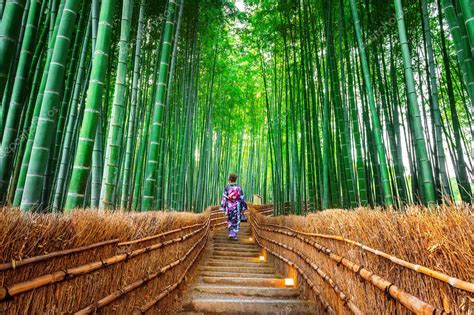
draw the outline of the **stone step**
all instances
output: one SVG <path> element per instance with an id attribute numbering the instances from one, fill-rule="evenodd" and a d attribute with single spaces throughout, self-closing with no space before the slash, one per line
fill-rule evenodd
<path id="1" fill-rule="evenodd" d="M 294 299 L 292 300 L 268 299 L 261 298 L 257 299 L 227 298 L 196 298 L 191 302 L 193 311 L 217 314 L 315 314 L 314 307 L 311 303 Z"/>
<path id="2" fill-rule="evenodd" d="M 257 256 L 262 252 L 258 250 L 253 248 L 241 248 L 223 247 L 214 247 L 214 251 L 221 252 L 243 253 L 248 253 L 252 255 L 253 256 Z"/>
<path id="3" fill-rule="evenodd" d="M 239 239 L 234 239 L 230 238 L 227 236 L 214 236 L 214 241 L 218 241 L 225 242 L 230 244 L 233 243 L 237 243 L 237 244 L 242 241 L 246 239 L 248 239 L 248 237 L 243 237 L 239 235 L 238 238 Z"/>
<path id="4" fill-rule="evenodd" d="M 225 244 L 214 244 L 214 250 L 218 250 L 223 249 L 227 250 L 230 249 L 234 250 L 253 251 L 260 251 L 260 249 L 254 246 L 243 245 Z"/>
<path id="5" fill-rule="evenodd" d="M 229 232 L 227 230 L 219 233 L 214 233 L 213 236 L 215 238 L 217 237 L 224 238 L 228 239 L 229 235 Z M 237 235 L 240 237 L 252 237 L 253 234 L 251 233 L 243 232 L 239 232 Z"/>
<path id="6" fill-rule="evenodd" d="M 216 260 L 228 262 L 229 264 L 233 264 L 231 263 L 239 261 L 249 262 L 253 262 L 258 263 L 258 256 L 250 257 L 236 257 L 231 255 L 231 256 L 214 255 L 209 258 L 213 260 L 214 261 L 218 261 Z M 235 257 L 234 258 L 234 259 L 231 258 Z"/>
<path id="7" fill-rule="evenodd" d="M 231 295 L 244 296 L 269 297 L 296 297 L 300 294 L 300 290 L 295 288 L 286 288 L 252 287 L 246 286 L 212 285 L 199 285 L 201 286 L 196 286 L 195 290 L 202 293 L 213 294 Z"/>
<path id="8" fill-rule="evenodd" d="M 246 248 L 252 248 L 261 249 L 252 243 L 245 243 L 226 241 L 214 241 L 213 244 L 215 246 L 225 246 Z"/>
<path id="9" fill-rule="evenodd" d="M 238 252 L 224 251 L 226 250 L 219 251 L 215 250 L 212 254 L 212 256 L 217 257 L 231 257 L 236 259 L 240 259 L 240 257 L 247 258 L 253 258 L 257 259 L 259 257 L 259 253 L 253 252 Z"/>
<path id="10" fill-rule="evenodd" d="M 274 268 L 266 267 L 246 267 L 226 266 L 204 266 L 199 268 L 202 271 L 209 271 L 224 272 L 228 272 L 249 273 L 263 273 L 270 274 L 275 273 L 275 269 Z"/>
<path id="11" fill-rule="evenodd" d="M 260 248 L 256 246 L 255 243 L 245 243 L 230 241 L 222 241 L 216 240 L 218 241 L 213 241 L 214 246 L 230 246 L 234 247 L 251 248 L 255 248 L 259 249 Z"/>
<path id="12" fill-rule="evenodd" d="M 273 266 L 272 264 L 264 262 L 248 261 L 240 261 L 221 259 L 211 259 L 207 261 L 206 266 L 222 266 L 229 267 L 227 266 L 238 267 L 268 267 L 272 268 Z"/>
<path id="13" fill-rule="evenodd" d="M 220 251 L 214 250 L 213 252 L 213 256 L 230 257 L 239 257 L 258 258 L 258 257 L 257 253 L 253 252 L 248 252 L 246 251 L 242 252 L 236 251 L 232 252 L 226 251 Z"/>
<path id="14" fill-rule="evenodd" d="M 200 272 L 201 277 L 202 276 L 211 277 L 228 277 L 249 278 L 273 278 L 275 277 L 275 273 L 243 273 L 215 271 L 205 271 L 205 270 Z"/>
<path id="15" fill-rule="evenodd" d="M 257 247 L 253 244 L 249 244 L 233 243 L 213 242 L 213 246 L 214 248 L 221 247 L 227 248 L 246 249 L 255 249 L 259 251 L 262 249 L 258 247 Z"/>
<path id="16" fill-rule="evenodd" d="M 208 277 L 206 276 L 202 277 L 203 283 L 218 284 L 222 284 L 235 285 L 246 286 L 244 285 L 251 286 L 274 287 L 284 287 L 284 279 L 272 278 L 258 278 L 238 277 L 240 278 L 232 277 Z"/>
<path id="17" fill-rule="evenodd" d="M 258 262 L 257 256 L 249 256 L 245 257 L 239 256 L 228 256 L 224 257 L 220 255 L 214 255 L 209 258 L 216 261 L 219 260 L 226 260 L 226 262 L 229 261 L 229 265 L 232 265 L 233 262 Z"/>

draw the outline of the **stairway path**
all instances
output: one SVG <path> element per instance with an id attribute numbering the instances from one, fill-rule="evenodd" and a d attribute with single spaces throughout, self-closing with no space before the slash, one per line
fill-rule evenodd
<path id="1" fill-rule="evenodd" d="M 183 309 L 179 314 L 261 314 L 316 314 L 314 305 L 310 302 L 299 299 L 300 289 L 293 287 L 285 287 L 284 278 L 278 274 L 275 268 L 270 262 L 259 262 L 260 250 L 251 239 L 250 229 L 247 223 L 242 223 L 238 241 L 227 238 L 227 230 L 216 231 L 210 241 L 211 253 L 199 268 L 197 279 L 184 299 Z"/>

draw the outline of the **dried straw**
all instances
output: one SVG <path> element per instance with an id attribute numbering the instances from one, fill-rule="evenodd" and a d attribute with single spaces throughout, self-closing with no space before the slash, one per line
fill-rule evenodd
<path id="1" fill-rule="evenodd" d="M 16 295 L 13 299 L 0 303 L 0 314 L 56 313 L 70 313 L 95 303 L 105 295 L 115 292 L 128 283 L 132 283 L 149 275 L 152 270 L 159 270 L 184 257 L 202 235 L 203 232 L 186 236 L 209 222 L 210 210 L 202 214 L 165 212 L 132 213 L 120 212 L 105 212 L 86 210 L 78 210 L 69 215 L 55 214 L 26 214 L 14 209 L 0 209 L 0 263 L 8 264 L 22 262 L 22 268 L 10 268 L 0 271 L 0 286 L 9 288 L 16 284 L 57 272 L 68 270 L 67 274 L 82 274 L 62 281 L 39 287 L 32 291 Z M 101 313 L 131 313 L 145 303 L 155 298 L 167 287 L 178 281 L 185 270 L 190 269 L 189 262 L 198 258 L 199 253 L 195 251 L 181 263 L 173 266 L 172 272 L 165 272 L 159 278 L 133 290 L 109 303 L 101 309 Z M 150 312 L 165 314 L 169 311 L 178 307 L 179 302 L 176 298 L 181 292 L 181 288 L 163 299 Z M 104 266 L 102 262 L 112 263 L 116 260 L 107 261 L 106 257 L 123 256 L 134 252 L 139 254 L 135 258 Z M 111 240 L 115 242 L 63 255 L 55 255 L 59 252 L 78 248 Z M 83 266 L 95 261 L 101 263 L 101 268 L 83 275 L 81 272 L 89 270 Z M 25 265 L 23 261 L 43 255 L 51 256 Z M 121 246 L 117 246 L 117 241 L 122 242 Z M 123 243 L 136 240 L 140 242 Z M 141 248 L 148 248 L 142 252 Z"/>
<path id="2" fill-rule="evenodd" d="M 403 212 L 362 209 L 358 209 L 354 211 L 332 210 L 306 216 L 290 216 L 271 218 L 255 215 L 259 222 L 277 231 L 261 231 L 267 238 L 297 249 L 312 261 L 325 270 L 330 277 L 337 280 L 337 284 L 343 291 L 347 292 L 364 313 L 408 313 L 407 309 L 393 298 L 396 294 L 394 287 L 431 305 L 436 309 L 457 314 L 467 314 L 472 308 L 473 295 L 465 290 L 453 287 L 463 281 L 469 284 L 461 288 L 469 289 L 473 278 L 472 260 L 474 261 L 472 246 L 473 217 L 471 208 L 464 205 L 455 206 L 451 205 L 429 210 L 421 207 L 412 207 Z M 325 290 L 330 288 L 325 281 L 314 280 L 328 301 L 337 301 L 335 293 Z M 281 255 L 296 262 L 303 261 L 297 254 L 289 255 L 287 250 L 272 248 Z M 429 269 L 460 281 L 447 283 Z M 382 279 L 392 284 L 388 289 L 388 294 L 379 288 L 383 287 Z M 372 281 L 376 278 L 375 273 L 379 276 L 379 287 Z M 268 247 L 276 245 L 266 241 Z M 335 305 L 338 312 L 345 312 Z M 384 252 L 393 257 L 388 259 Z M 360 282 L 365 278 L 373 280 Z M 414 264 L 421 267 L 412 268 Z M 320 244 L 319 250 L 315 244 Z M 336 258 L 340 257 L 337 265 Z"/>

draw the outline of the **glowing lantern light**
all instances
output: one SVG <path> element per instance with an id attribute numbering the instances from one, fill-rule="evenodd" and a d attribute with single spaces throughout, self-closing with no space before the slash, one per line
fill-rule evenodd
<path id="1" fill-rule="evenodd" d="M 293 286 L 295 285 L 294 280 L 293 278 L 285 278 L 285 281 L 284 279 L 285 286 Z"/>

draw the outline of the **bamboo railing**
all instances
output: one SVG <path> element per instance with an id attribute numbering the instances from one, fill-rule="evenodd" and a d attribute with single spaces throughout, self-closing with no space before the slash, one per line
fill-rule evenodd
<path id="1" fill-rule="evenodd" d="M 145 247 L 140 248 L 123 254 L 120 254 L 76 267 L 58 271 L 44 275 L 6 287 L 0 288 L 0 301 L 1 301 L 7 298 L 11 298 L 19 294 L 23 293 L 51 284 L 75 277 L 81 275 L 87 274 L 92 272 L 133 258 L 145 253 L 168 246 L 174 243 L 180 242 L 196 234 L 209 225 L 209 219 L 204 226 L 194 231 L 177 238 L 158 243 Z"/>
<path id="2" fill-rule="evenodd" d="M 322 280 L 329 284 L 336 294 L 341 300 L 346 307 L 354 314 L 358 315 L 363 314 L 357 306 L 342 290 L 329 275 L 307 257 L 301 252 L 292 247 L 277 241 L 273 240 L 262 235 L 259 231 L 261 228 L 255 220 L 251 219 L 251 224 L 254 230 L 254 233 L 259 237 L 256 237 L 257 243 L 273 254 L 276 253 L 264 245 L 263 245 L 260 239 L 267 241 L 294 253 L 307 263 L 313 270 L 317 274 L 322 278 Z M 282 256 L 277 254 L 277 257 L 284 261 L 291 266 L 295 267 L 305 279 L 309 279 L 300 266 L 293 262 L 289 263 L 290 261 Z M 320 293 L 317 293 L 318 296 L 321 296 Z M 312 288 L 316 287 L 313 284 Z"/>
<path id="3" fill-rule="evenodd" d="M 149 302 L 140 308 L 140 314 L 144 314 L 147 311 L 151 309 L 154 305 L 160 301 L 165 297 L 168 295 L 182 283 L 190 269 L 192 267 L 199 256 L 199 255 L 205 247 L 206 246 L 207 238 L 205 238 L 206 242 L 201 246 L 198 253 L 193 259 L 181 276 L 177 282 L 172 285 L 167 286 L 163 292 L 158 295 L 155 299 Z M 206 233 L 207 237 L 208 233 Z M 195 245 L 196 246 L 199 242 Z"/>
<path id="4" fill-rule="evenodd" d="M 10 306 L 20 307 L 16 302 L 16 297 L 27 293 L 35 295 L 39 292 L 50 292 L 48 291 L 35 291 L 42 288 L 49 290 L 49 286 L 58 283 L 64 282 L 73 278 L 77 278 L 78 283 L 83 283 L 80 277 L 125 262 L 129 263 L 141 255 L 146 259 L 151 259 L 147 254 L 174 244 L 178 244 L 187 240 L 186 246 L 174 247 L 169 250 L 181 248 L 185 250 L 178 259 L 171 262 L 166 262 L 160 266 L 151 265 L 144 270 L 143 267 L 138 267 L 141 272 L 137 274 L 137 278 L 128 280 L 128 284 L 117 289 L 116 285 L 121 283 L 112 284 L 113 292 L 92 302 L 96 295 L 91 295 L 85 300 L 90 303 L 86 306 L 82 305 L 79 314 L 94 312 L 112 303 L 116 304 L 117 300 L 140 288 L 144 288 L 149 283 L 162 277 L 170 271 L 182 273 L 179 277 L 177 282 L 171 284 L 162 289 L 163 283 L 155 289 L 161 290 L 158 295 L 153 294 L 153 299 L 141 308 L 144 312 L 152 307 L 175 290 L 184 280 L 191 267 L 195 264 L 207 242 L 208 235 L 210 230 L 221 226 L 224 222 L 219 222 L 220 218 L 212 220 L 210 211 L 208 207 L 209 214 L 204 221 L 168 231 L 134 240 L 120 242 L 116 239 L 106 241 L 76 248 L 59 251 L 29 258 L 19 261 L 14 261 L 0 265 L 0 271 L 7 271 L 15 273 L 15 267 L 30 265 L 34 269 L 35 263 L 44 262 L 56 258 L 62 259 L 72 254 L 81 253 L 86 259 L 81 265 L 68 268 L 61 267 L 54 271 L 43 274 L 31 274 L 32 269 L 26 270 L 22 273 L 30 278 L 22 279 L 15 283 L 7 283 L 0 287 L 0 304 L 5 303 L 3 309 L 8 310 Z M 95 250 L 107 245 L 112 245 L 112 256 L 109 248 L 106 252 L 108 256 L 91 262 L 87 261 L 88 250 Z M 103 274 L 108 280 L 110 272 L 106 273 L 94 274 L 100 280 Z M 141 259 L 135 263 L 139 265 L 149 261 Z M 39 308 L 34 307 L 30 310 L 40 310 L 45 306 L 38 305 Z M 63 285 L 56 287 L 60 290 L 67 289 Z M 20 301 L 28 299 L 28 295 L 21 297 Z M 79 299 L 76 305 L 83 303 Z M 175 269 L 183 264 L 183 268 Z M 131 269 L 136 264 L 132 262 Z M 173 274 L 171 279 L 176 279 Z M 177 232 L 182 234 L 176 236 Z M 129 299 L 134 297 L 128 295 Z M 88 281 L 85 277 L 84 281 Z"/>
<path id="5" fill-rule="evenodd" d="M 322 277 L 326 279 L 324 273 L 317 272 L 320 268 L 299 250 L 270 238 L 262 235 L 261 231 L 266 231 L 272 233 L 276 233 L 285 237 L 295 238 L 311 246 L 321 253 L 329 257 L 335 264 L 344 266 L 347 270 L 356 275 L 360 276 L 361 281 L 365 281 L 386 294 L 388 298 L 392 298 L 411 311 L 418 314 L 439 314 L 444 312 L 410 294 L 395 285 L 372 272 L 363 266 L 353 262 L 346 258 L 338 255 L 326 247 L 303 236 L 309 234 L 293 230 L 287 227 L 260 222 L 256 215 L 251 215 L 250 219 L 255 238 L 258 244 L 267 250 L 273 255 L 287 263 L 294 266 L 302 275 L 307 280 L 308 277 L 301 272 L 301 267 L 297 266 L 293 263 L 290 264 L 288 260 L 270 249 L 262 242 L 267 242 L 294 253 Z M 356 309 L 345 301 L 344 305 L 346 305 L 353 313 L 357 313 Z M 336 293 L 338 293 L 334 284 L 327 280 Z M 343 298 L 340 294 L 338 295 Z"/>
<path id="6" fill-rule="evenodd" d="M 169 231 L 162 233 L 139 239 L 135 240 L 118 243 L 118 246 L 124 246 L 131 245 L 139 243 L 156 239 L 162 237 L 174 234 L 179 232 L 197 227 L 200 227 L 206 224 L 208 222 L 204 222 L 202 223 L 201 223 L 190 225 L 180 228 Z"/>
<path id="7" fill-rule="evenodd" d="M 298 235 L 302 235 L 311 237 L 315 237 L 334 240 L 347 243 L 354 246 L 361 248 L 362 250 L 391 261 L 391 262 L 403 267 L 428 276 L 446 283 L 453 287 L 467 292 L 474 293 L 474 283 L 468 282 L 448 275 L 421 265 L 411 263 L 407 261 L 370 247 L 359 242 L 340 236 L 305 232 L 296 230 L 288 227 L 271 224 L 266 224 L 264 225 L 284 229 L 290 231 L 292 236 L 298 237 Z"/>
<path id="8" fill-rule="evenodd" d="M 201 232 L 205 227 L 206 229 L 203 234 L 191 248 L 180 258 L 161 268 L 157 271 L 152 273 L 147 274 L 146 276 L 130 284 L 125 286 L 97 301 L 77 312 L 74 314 L 89 314 L 96 311 L 101 308 L 111 303 L 122 296 L 146 284 L 152 280 L 166 273 L 166 272 L 184 262 L 191 253 L 203 240 L 207 240 L 209 229 L 209 221 L 207 221 L 207 224 L 202 228 L 197 231 Z M 197 257 L 204 247 L 206 243 L 204 243 L 195 258 L 187 268 L 185 274 L 193 264 Z M 173 290 L 165 290 L 168 294 Z M 154 305 L 157 301 L 150 306 L 150 307 Z M 182 279 L 177 283 L 181 283 Z M 172 286 L 168 286 L 167 289 L 171 287 Z M 173 289 L 177 287 L 176 285 Z"/>
<path id="9" fill-rule="evenodd" d="M 34 263 L 36 263 L 58 257 L 65 256 L 73 254 L 82 252 L 88 250 L 95 249 L 104 246 L 118 243 L 118 239 L 109 240 L 93 244 L 72 249 L 68 249 L 54 252 L 47 254 L 36 256 L 22 260 L 17 261 L 13 260 L 8 263 L 0 264 L 0 271 L 5 271 L 11 269 L 15 269 L 19 267 Z"/>

